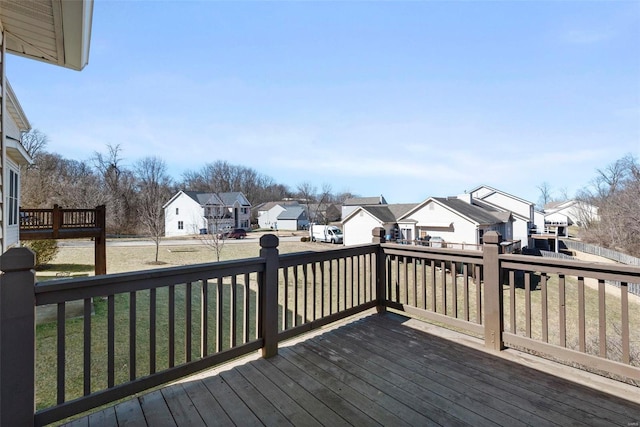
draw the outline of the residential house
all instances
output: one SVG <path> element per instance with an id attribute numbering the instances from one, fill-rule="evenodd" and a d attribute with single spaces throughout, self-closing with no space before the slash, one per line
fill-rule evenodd
<path id="1" fill-rule="evenodd" d="M 577 200 L 565 200 L 567 201 L 556 202 L 552 202 L 544 206 L 544 212 L 546 216 L 557 214 L 565 215 L 568 220 L 568 225 L 572 225 L 583 226 L 598 220 L 598 209 L 597 207 L 585 202 Z"/>
<path id="2" fill-rule="evenodd" d="M 62 1 L 58 0 L 35 0 L 33 1 L 2 1 L 0 7 L 0 97 L 6 107 L 0 110 L 0 253 L 18 243 L 19 232 L 20 178 L 20 170 L 32 161 L 21 143 L 21 133 L 30 129 L 29 123 L 7 79 L 5 53 L 9 53 L 76 70 L 82 70 L 88 61 L 93 5 L 93 0 Z"/>
<path id="3" fill-rule="evenodd" d="M 504 240 L 511 240 L 513 236 L 513 217 L 511 212 L 504 211 L 481 205 L 474 204 L 470 195 L 466 194 L 461 196 L 443 198 L 433 197 L 426 200 L 398 219 L 398 225 L 402 238 L 408 240 L 427 240 L 433 237 L 438 237 L 446 242 L 481 245 L 483 241 L 483 235 L 489 231 L 496 231 L 500 233 Z"/>
<path id="4" fill-rule="evenodd" d="M 299 230 L 308 228 L 309 223 L 306 206 L 300 205 L 290 205 L 282 212 L 278 216 L 274 225 L 274 228 L 278 230 Z"/>
<path id="5" fill-rule="evenodd" d="M 372 233 L 373 229 L 379 227 L 384 228 L 385 234 L 389 239 L 398 237 L 398 219 L 402 217 L 405 213 L 416 206 L 416 204 L 386 204 L 382 205 L 368 205 L 358 206 L 347 215 L 342 221 L 343 239 L 345 246 L 372 243 Z"/>
<path id="6" fill-rule="evenodd" d="M 387 205 L 387 202 L 381 194 L 379 197 L 356 197 L 347 199 L 343 202 L 341 211 L 341 217 L 343 221 L 354 211 L 359 207 L 364 206 Z"/>
<path id="7" fill-rule="evenodd" d="M 343 221 L 343 230 L 345 245 L 361 244 L 371 242 L 372 230 L 376 227 L 383 227 L 388 240 L 410 242 L 438 238 L 450 243 L 479 245 L 483 243 L 483 235 L 488 231 L 497 231 L 502 235 L 504 240 L 511 240 L 513 236 L 513 216 L 511 212 L 501 210 L 485 205 L 475 205 L 470 194 L 457 197 L 441 198 L 432 197 L 419 204 L 405 205 L 363 206 L 356 209 Z"/>
<path id="8" fill-rule="evenodd" d="M 534 211 L 534 203 L 497 189 L 484 185 L 482 185 L 469 192 L 473 200 L 473 204 L 479 205 L 484 202 L 487 208 L 492 208 L 500 210 L 504 212 L 511 212 L 514 218 L 513 229 L 513 240 L 520 240 L 523 246 L 530 245 L 529 237 L 534 227 L 535 222 Z"/>
<path id="9" fill-rule="evenodd" d="M 292 200 L 284 200 L 282 201 L 266 202 L 257 207 L 257 220 L 259 228 L 268 229 L 276 229 L 277 219 L 280 214 L 285 211 L 288 206 L 298 206 L 300 202 Z"/>
<path id="10" fill-rule="evenodd" d="M 215 233 L 220 231 L 238 228 L 249 230 L 250 226 L 251 205 L 244 195 L 240 192 L 217 193 L 186 191 L 181 190 L 177 193 L 163 206 L 165 218 L 165 237 L 210 233 Z"/>

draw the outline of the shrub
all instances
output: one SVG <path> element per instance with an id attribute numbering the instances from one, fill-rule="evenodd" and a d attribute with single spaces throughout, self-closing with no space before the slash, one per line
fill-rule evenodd
<path id="1" fill-rule="evenodd" d="M 45 265 L 52 261 L 58 252 L 59 249 L 57 245 L 57 241 L 52 239 L 46 240 L 37 240 L 25 242 L 23 246 L 30 248 L 36 255 L 36 268 L 41 268 Z"/>
<path id="2" fill-rule="evenodd" d="M 310 240 L 310 238 L 306 236 L 302 236 L 304 237 L 301 237 L 301 242 L 309 242 Z"/>

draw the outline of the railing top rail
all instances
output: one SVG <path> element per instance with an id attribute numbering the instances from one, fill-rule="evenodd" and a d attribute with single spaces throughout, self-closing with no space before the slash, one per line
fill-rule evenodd
<path id="1" fill-rule="evenodd" d="M 508 268 L 519 268 L 550 273 L 566 274 L 570 274 L 581 277 L 590 277 L 621 281 L 630 280 L 637 280 L 640 284 L 640 267 L 620 264 L 613 264 L 575 260 L 559 259 L 554 259 L 524 255 L 503 254 L 499 256 L 500 261 Z"/>
<path id="2" fill-rule="evenodd" d="M 368 254 L 377 252 L 379 244 L 369 244 L 367 245 L 363 245 L 343 247 L 320 252 L 311 251 L 283 254 L 279 255 L 281 267 L 291 266 L 303 263 L 307 263 L 320 262 L 340 258 Z"/>
<path id="3" fill-rule="evenodd" d="M 437 248 L 422 246 L 405 245 L 389 243 L 385 243 L 380 245 L 386 253 L 409 252 L 417 252 L 427 254 L 434 254 L 446 256 L 456 255 L 459 256 L 482 259 L 483 254 L 482 250 L 464 249 Z"/>
<path id="4" fill-rule="evenodd" d="M 264 270 L 264 258 L 257 257 L 245 259 L 193 265 L 172 267 L 134 272 L 120 273 L 80 278 L 64 279 L 37 283 L 35 287 L 36 305 L 41 305 L 127 292 L 151 289 L 174 284 L 185 283 L 227 276 L 237 274 L 260 272 Z"/>

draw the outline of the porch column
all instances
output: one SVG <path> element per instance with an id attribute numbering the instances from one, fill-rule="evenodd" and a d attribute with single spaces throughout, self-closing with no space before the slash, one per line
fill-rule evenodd
<path id="1" fill-rule="evenodd" d="M 502 238 L 500 234 L 495 231 L 489 231 L 483 235 L 483 271 L 484 293 L 484 302 L 485 314 L 484 318 L 485 326 L 485 347 L 498 351 L 504 349 L 503 332 L 504 321 L 503 320 L 503 292 L 500 277 L 499 255 L 501 251 L 501 244 Z"/>
<path id="2" fill-rule="evenodd" d="M 35 406 L 35 295 L 34 291 L 35 279 L 35 255 L 29 248 L 12 248 L 0 257 L 0 267 L 4 274 L 0 275 L 0 426 L 22 426 L 33 425 Z"/>

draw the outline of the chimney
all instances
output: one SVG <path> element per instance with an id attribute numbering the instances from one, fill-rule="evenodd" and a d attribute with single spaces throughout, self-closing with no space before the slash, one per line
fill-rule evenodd
<path id="1" fill-rule="evenodd" d="M 457 198 L 464 201 L 469 204 L 472 204 L 473 198 L 472 199 L 472 194 L 465 191 L 465 193 L 457 196 Z"/>

